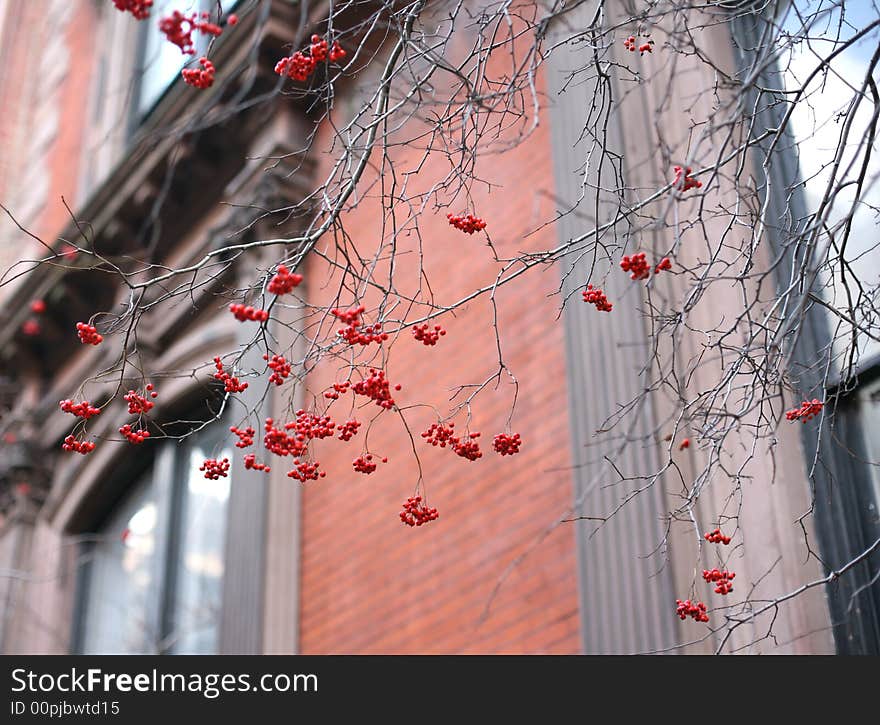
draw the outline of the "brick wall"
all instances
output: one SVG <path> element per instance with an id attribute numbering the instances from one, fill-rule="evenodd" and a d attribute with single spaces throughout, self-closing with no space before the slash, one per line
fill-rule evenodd
<path id="1" fill-rule="evenodd" d="M 369 433 L 370 450 L 390 460 L 369 476 L 353 472 L 350 462 L 362 452 L 363 430 L 350 443 L 328 442 L 316 452 L 328 477 L 304 486 L 302 531 L 301 646 L 302 653 L 573 653 L 580 649 L 576 562 L 573 529 L 565 524 L 544 535 L 570 504 L 572 496 L 563 335 L 558 315 L 558 267 L 535 269 L 498 293 L 498 323 L 506 362 L 521 384 L 512 429 L 524 435 L 521 454 L 503 458 L 491 451 L 492 436 L 504 430 L 514 392 L 505 375 L 499 388 L 489 387 L 474 400 L 471 430 L 482 431 L 483 458 L 473 463 L 425 443 L 418 435 L 437 419 L 429 407 L 407 408 L 425 402 L 447 415 L 451 390 L 457 385 L 482 382 L 498 368 L 492 309 L 486 296 L 439 320 L 448 331 L 435 348 L 420 345 L 407 330 L 392 347 L 385 367 L 391 382 L 404 386 L 394 397 L 402 407 L 422 464 L 429 503 L 439 509 L 440 519 L 418 529 L 403 526 L 397 515 L 404 500 L 415 492 L 418 470 L 409 437 L 398 414 L 383 411 Z M 542 124 L 526 143 L 507 153 L 483 157 L 476 174 L 494 185 L 491 190 L 474 185 L 474 208 L 483 216 L 500 255 L 555 246 L 557 233 L 552 225 L 526 237 L 540 222 L 552 217 L 552 170 L 547 126 Z M 437 304 L 449 304 L 493 280 L 499 268 L 481 235 L 468 236 L 449 226 L 443 211 L 428 210 L 420 220 L 422 251 L 414 235 L 398 239 L 396 280 L 401 295 L 428 294 L 417 265 L 420 255 Z M 383 217 L 375 198 L 366 197 L 344 223 L 362 250 L 374 249 Z M 313 256 L 306 270 L 313 301 L 327 302 L 338 290 L 339 272 Z M 406 181 L 409 193 L 428 187 L 450 169 L 440 155 Z M 393 148 L 393 162 L 401 181 L 421 158 L 415 149 Z M 310 391 L 319 393 L 334 380 L 335 365 L 325 364 L 310 378 Z M 330 409 L 334 419 L 345 420 L 352 401 L 348 394 Z M 371 404 L 356 411 L 358 420 L 369 420 L 380 409 Z M 493 592 L 516 559 L 527 554 L 503 582 L 493 600 Z M 356 301 L 348 292 L 337 299 L 346 306 Z M 450 211 L 468 211 L 460 198 Z M 465 426 L 463 413 L 456 418 L 457 430 Z M 369 307 L 375 297 L 360 299 Z"/>
<path id="2" fill-rule="evenodd" d="M 0 165 L 0 200 L 29 232 L 51 244 L 70 219 L 61 197 L 74 209 L 78 204 L 77 190 L 82 158 L 82 139 L 89 120 L 87 108 L 94 67 L 95 30 L 99 10 L 94 2 L 58 0 L 39 2 L 12 0 L 0 10 L 4 17 L 0 45 L 3 72 L 0 76 L 0 104 L 5 110 L 0 119 L 0 145 L 3 149 Z M 16 259 L 32 257 L 45 249 L 20 232 L 4 212 L 0 221 L 0 268 L 6 270 Z M 6 287 L 0 296 L 10 293 Z"/>

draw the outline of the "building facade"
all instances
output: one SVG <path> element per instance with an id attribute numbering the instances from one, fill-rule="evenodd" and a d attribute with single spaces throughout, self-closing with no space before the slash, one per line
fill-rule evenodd
<path id="1" fill-rule="evenodd" d="M 163 46 L 154 22 L 140 24 L 105 1 L 9 0 L 0 11 L 0 145 L 0 201 L 9 211 L 0 228 L 0 266 L 6 271 L 0 361 L 3 451 L 0 455 L 0 651 L 7 653 L 563 653 L 714 652 L 724 636 L 675 618 L 675 600 L 692 592 L 696 566 L 691 533 L 665 532 L 678 485 L 672 473 L 642 494 L 636 483 L 608 486 L 604 459 L 617 442 L 591 442 L 619 402 L 635 398 L 644 385 L 641 358 L 631 352 L 644 340 L 643 301 L 620 279 L 604 286 L 616 303 L 613 319 L 561 299 L 580 293 L 590 262 L 576 255 L 460 307 L 437 349 L 399 343 L 388 360 L 388 375 L 402 383 L 400 402 L 447 401 L 452 390 L 493 376 L 497 329 L 518 384 L 514 423 L 526 442 L 517 457 L 489 456 L 469 464 L 431 447 L 413 461 L 410 438 L 385 423 L 370 429 L 370 449 L 389 459 L 370 477 L 351 472 L 352 450 L 322 445 L 320 459 L 327 478 L 301 485 L 276 464 L 267 476 L 247 469 L 227 430 L 310 406 L 340 378 L 332 365 L 307 370 L 293 405 L 282 387 L 252 385 L 232 403 L 213 387 L 214 357 L 247 347 L 250 333 L 226 311 L 227 291 L 247 289 L 255 272 L 275 265 L 280 250 L 262 246 L 230 257 L 191 284 L 191 293 L 144 309 L 124 374 L 114 374 L 139 278 L 126 287 L 101 264 L 134 257 L 171 270 L 227 247 L 299 235 L 304 219 L 290 212 L 330 172 L 334 123 L 357 109 L 378 72 L 374 63 L 335 85 L 334 118 L 321 117 L 308 93 L 291 93 L 272 68 L 325 19 L 327 9 L 278 0 L 221 3 L 240 20 L 211 46 L 220 81 L 203 93 L 179 82 L 180 54 Z M 750 461 L 730 561 L 750 598 L 767 602 L 812 583 L 805 592 L 735 629 L 727 649 L 789 653 L 877 652 L 876 558 L 866 557 L 846 579 L 821 581 L 876 540 L 877 520 L 871 467 L 857 470 L 857 459 L 870 460 L 871 371 L 841 399 L 839 421 L 826 456 L 840 467 L 826 475 L 811 469 L 812 434 L 788 426 Z M 579 47 L 562 46 L 535 77 L 542 104 L 539 124 L 505 153 L 476 161 L 494 184 L 473 190 L 474 206 L 489 220 L 497 256 L 517 254 L 526 235 L 530 249 L 551 249 L 605 219 L 601 203 L 587 214 L 553 214 L 576 204 L 585 176 L 601 179 L 602 165 L 583 168 L 583 110 L 600 91 L 597 79 L 567 83 Z M 671 102 L 648 84 L 622 93 L 608 131 L 610 148 L 626 149 L 630 175 L 639 189 L 663 185 L 669 166 L 654 151 L 657 133 L 673 149 L 687 143 L 679 108 L 712 110 L 713 77 L 699 62 L 683 59 Z M 450 234 L 445 213 L 420 220 L 420 236 L 401 249 L 399 274 L 418 285 L 423 268 L 437 299 L 455 300 L 492 281 L 497 271 L 484 245 Z M 117 441 L 80 457 L 60 450 L 73 420 L 58 411 L 59 399 L 113 400 L 88 429 L 100 440 L 112 439 L 126 412 L 120 393 L 141 380 L 156 383 L 153 437 L 137 450 Z M 701 43 L 733 77 L 746 61 L 751 18 L 743 13 L 708 25 Z M 331 241 L 301 262 L 301 297 L 313 308 L 332 305 L 339 280 Z M 670 448 L 678 476 L 698 478 L 704 454 L 696 444 L 682 450 L 660 441 L 633 447 L 633 471 L 657 471 Z M 396 512 L 421 474 L 442 517 L 418 530 L 402 526 Z M 300 308 L 278 306 L 267 329 L 287 346 L 309 345 L 309 321 Z M 345 213 L 346 226 L 366 239 L 384 234 L 382 205 L 367 193 Z M 511 412 L 511 386 L 473 408 L 472 430 L 502 431 Z M 634 424 L 645 438 L 671 416 L 673 402 L 661 398 L 638 412 Z M 97 312 L 107 345 L 82 345 L 70 331 Z M 734 493 L 720 485 L 699 502 L 707 524 Z M 562 33 L 589 21 L 594 9 L 586 2 L 550 29 Z M 446 171 L 431 158 L 408 182 L 412 193 Z M 198 469 L 206 458 L 231 460 L 230 476 L 211 481 Z M 420 149 L 401 145 L 388 152 L 399 169 L 418 167 Z M 697 311 L 705 328 L 737 295 Z M 799 352 L 807 357 L 822 346 L 820 323 Z M 589 517 L 632 498 L 617 516 L 599 523 Z M 697 355 L 701 340 L 685 336 L 669 343 Z M 803 541 L 815 539 L 825 565 L 807 554 Z M 263 365 L 258 351 L 249 349 L 240 367 Z M 369 190 L 383 175 L 369 168 L 362 183 Z M 154 17 L 182 3 L 155 2 Z M 864 456 L 840 456 L 843 447 L 864 449 Z M 37 316 L 29 307 L 34 299 L 47 305 Z M 771 267 L 770 246 L 757 263 Z"/>

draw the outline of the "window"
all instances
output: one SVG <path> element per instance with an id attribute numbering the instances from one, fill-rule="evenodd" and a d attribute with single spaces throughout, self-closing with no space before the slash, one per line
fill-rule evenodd
<path id="1" fill-rule="evenodd" d="M 157 559 L 155 532 L 157 515 L 154 491 L 148 474 L 137 482 L 128 496 L 108 519 L 96 537 L 85 557 L 87 584 L 83 611 L 86 616 L 82 630 L 81 650 L 85 653 L 125 653 L 154 652 L 157 634 L 149 604 L 150 593 L 155 587 L 155 566 Z M 130 532 L 128 545 L 122 545 L 123 533 L 126 529 Z"/>
<path id="2" fill-rule="evenodd" d="M 868 129 L 875 109 L 869 94 L 863 94 L 852 117 L 847 120 L 880 39 L 880 29 L 875 29 L 846 48 L 809 81 L 791 119 L 808 211 L 814 213 L 828 190 L 829 181 L 836 175 L 839 187 L 828 210 L 826 228 L 833 230 L 832 264 L 824 271 L 822 295 L 830 307 L 841 312 L 842 316 L 826 310 L 835 346 L 835 373 L 848 377 L 880 354 L 880 319 L 864 311 L 877 305 L 866 305 L 864 297 L 880 287 L 880 245 L 876 236 L 877 210 L 880 206 L 880 187 L 875 183 L 880 175 L 880 156 L 867 152 Z M 843 5 L 836 0 L 793 0 L 780 19 L 783 31 L 804 38 L 781 57 L 784 81 L 789 94 L 801 88 L 823 59 L 847 43 L 877 18 L 877 10 L 868 2 Z M 851 362 L 845 353 L 852 343 L 852 328 L 844 318 L 854 318 L 862 330 L 857 336 L 858 355 Z M 842 220 L 853 210 L 851 230 L 843 248 Z M 858 194 L 858 178 L 865 171 L 864 189 Z M 844 133 L 845 139 L 839 159 L 835 156 Z M 862 201 L 852 209 L 858 195 Z"/>
<path id="3" fill-rule="evenodd" d="M 180 443 L 169 441 L 160 446 L 153 465 L 130 485 L 125 495 L 88 538 L 80 575 L 79 613 L 76 631 L 79 651 L 86 654 L 176 653 L 185 654 L 204 654 L 216 652 L 222 588 L 229 479 L 208 480 L 198 468 L 207 457 L 233 457 L 227 443 L 221 443 L 223 426 L 214 425 Z"/>
<path id="4" fill-rule="evenodd" d="M 848 566 L 847 574 L 829 583 L 826 592 L 838 652 L 848 654 L 877 654 L 880 650 L 880 553 L 849 566 L 880 537 L 876 457 L 880 451 L 877 423 L 880 402 L 873 384 L 880 374 L 877 338 L 880 322 L 875 299 L 857 296 L 877 292 L 880 249 L 875 232 L 879 162 L 868 154 L 868 130 L 875 103 L 860 90 L 880 38 L 878 27 L 858 38 L 853 37 L 877 18 L 868 3 L 843 4 L 835 0 L 793 0 L 764 6 L 762 11 L 745 10 L 734 17 L 733 26 L 744 73 L 759 72 L 761 90 L 754 89 L 757 128 L 776 128 L 782 121 L 796 90 L 810 79 L 768 164 L 755 169 L 759 177 L 767 170 L 765 231 L 771 248 L 783 262 L 775 266 L 779 289 L 788 288 L 792 266 L 826 261 L 817 276 L 819 287 L 803 319 L 789 365 L 804 394 L 824 396 L 835 412 L 816 427 L 800 427 L 813 504 L 813 521 L 825 572 Z M 790 240 L 816 222 L 816 214 L 833 174 L 837 174 L 830 202 L 824 207 L 814 253 L 807 244 L 791 245 Z M 773 69 L 756 50 L 772 34 L 778 34 L 780 49 Z M 855 207 L 856 177 L 865 168 L 867 182 Z M 853 221 L 845 249 L 841 246 L 850 209 Z M 841 50 L 828 64 L 823 60 L 836 50 Z M 855 354 L 843 354 L 848 346 Z"/>
<path id="5" fill-rule="evenodd" d="M 207 48 L 209 38 L 197 32 L 193 36 L 196 41 L 196 56 L 184 55 L 179 48 L 168 41 L 159 29 L 158 20 L 176 10 L 186 14 L 193 12 L 211 12 L 215 18 L 218 0 L 155 0 L 150 16 L 150 20 L 144 23 L 140 69 L 140 73 L 135 111 L 137 123 L 142 121 L 149 113 L 172 83 L 178 78 L 183 67 Z M 224 12 L 228 12 L 237 4 L 239 0 L 223 0 L 219 3 Z"/>
<path id="6" fill-rule="evenodd" d="M 825 317 L 832 341 L 832 377 L 843 380 L 841 392 L 852 399 L 845 401 L 841 413 L 853 417 L 864 432 L 866 452 L 871 462 L 880 461 L 880 429 L 876 424 L 880 416 L 880 401 L 875 384 L 865 385 L 880 372 L 880 318 L 876 299 L 870 300 L 880 287 L 880 241 L 876 235 L 877 211 L 880 206 L 880 156 L 868 148 L 869 130 L 876 109 L 868 93 L 860 91 L 880 39 L 879 27 L 854 42 L 850 42 L 878 16 L 870 3 L 855 3 L 845 6 L 833 0 L 795 0 L 789 4 L 780 21 L 784 31 L 803 38 L 781 57 L 784 83 L 790 94 L 804 87 L 802 102 L 795 106 L 791 122 L 808 214 L 816 214 L 832 182 L 836 185 L 823 227 L 830 232 L 820 237 L 819 245 L 830 244 L 829 262 L 821 278 Z M 856 487 L 859 498 L 858 509 L 867 516 L 866 522 L 876 531 L 879 501 L 876 466 L 870 466 L 863 479 Z M 826 65 L 822 60 L 840 48 L 841 52 Z M 844 222 L 851 213 L 851 228 L 847 236 Z M 847 319 L 857 322 L 855 331 Z M 855 355 L 850 354 L 855 339 Z"/>

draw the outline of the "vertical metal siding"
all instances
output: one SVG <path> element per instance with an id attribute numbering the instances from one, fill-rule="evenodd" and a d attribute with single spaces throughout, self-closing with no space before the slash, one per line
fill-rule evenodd
<path id="1" fill-rule="evenodd" d="M 263 614 L 263 590 L 266 553 L 265 540 L 268 494 L 268 484 L 264 477 L 254 475 L 243 467 L 244 450 L 235 447 L 230 476 L 231 484 L 228 514 L 228 523 L 219 646 L 220 654 L 257 654 L 262 652 Z M 249 410 L 259 408 L 263 390 L 261 384 L 254 382 L 239 397 Z M 254 347 L 243 357 L 242 369 L 261 369 L 263 362 L 260 351 Z M 252 331 L 241 325 L 238 342 L 245 343 L 250 341 Z M 239 404 L 233 414 L 242 414 L 242 410 Z"/>
<path id="2" fill-rule="evenodd" d="M 639 288 L 629 284 L 625 274 L 613 274 L 601 283 L 615 309 L 608 315 L 582 303 L 579 292 L 588 280 L 591 258 L 573 259 L 574 255 L 561 266 L 564 277 L 563 294 L 568 300 L 563 317 L 566 335 L 570 416 L 573 450 L 576 512 L 584 516 L 604 516 L 644 481 L 618 483 L 616 474 L 602 458 L 619 444 L 593 435 L 621 403 L 636 397 L 647 384 L 640 370 L 645 360 L 647 333 L 639 308 L 642 302 Z M 626 653 L 662 649 L 675 643 L 675 629 L 670 612 L 674 602 L 670 565 L 661 552 L 651 553 L 664 538 L 662 480 L 626 505 L 616 516 L 597 531 L 598 522 L 584 521 L 575 523 L 580 571 L 583 649 L 585 653 Z M 583 177 L 580 167 L 586 159 L 591 139 L 584 138 L 582 125 L 597 85 L 593 79 L 565 85 L 569 70 L 586 65 L 587 45 L 556 47 L 546 64 L 556 189 L 561 212 L 577 200 Z M 599 219 L 594 218 L 595 198 L 589 193 L 575 215 L 562 216 L 557 222 L 559 240 L 565 241 L 608 219 L 617 206 L 608 198 L 599 198 Z M 630 445 L 624 475 L 649 474 L 660 466 L 656 450 L 639 441 Z M 566 16 L 569 27 L 584 29 L 595 11 L 592 2 L 579 7 Z M 608 128 L 611 151 L 623 151 L 620 122 L 613 109 Z M 652 430 L 650 406 L 641 409 L 632 435 L 638 439 Z M 594 278 L 598 279 L 616 260 L 598 261 Z M 607 188 L 618 183 L 609 176 L 610 164 L 606 162 L 601 181 Z M 585 168 L 589 185 L 600 181 L 597 167 Z"/>

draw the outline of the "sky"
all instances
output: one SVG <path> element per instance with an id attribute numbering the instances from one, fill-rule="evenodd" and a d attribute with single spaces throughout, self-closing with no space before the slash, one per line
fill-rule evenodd
<path id="1" fill-rule="evenodd" d="M 832 61 L 829 72 L 819 73 L 807 88 L 807 101 L 792 115 L 792 129 L 798 145 L 802 175 L 806 180 L 807 201 L 812 212 L 825 192 L 844 120 L 844 115 L 864 80 L 870 59 L 880 42 L 880 29 L 873 31 Z M 800 87 L 819 62 L 840 44 L 880 17 L 877 0 L 796 0 L 783 18 L 782 28 L 791 33 L 799 32 L 804 18 L 820 13 L 820 17 L 810 25 L 809 40 L 798 44 L 782 56 L 786 86 L 790 90 Z M 845 256 L 862 282 L 877 290 L 880 285 L 880 239 L 877 214 L 869 206 L 880 207 L 880 154 L 876 154 L 869 163 L 863 203 L 856 212 Z M 843 169 L 852 159 L 857 161 L 845 175 L 845 179 L 855 179 L 861 167 L 864 147 L 858 148 L 863 141 L 874 109 L 869 97 L 863 100 L 855 116 L 845 154 Z M 829 219 L 832 223 L 851 207 L 855 194 L 854 184 L 839 195 Z M 825 297 L 839 309 L 846 309 L 846 297 L 839 280 L 828 286 Z M 880 344 L 864 337 L 860 346 L 864 355 L 880 354 Z M 872 322 L 873 334 L 880 335 L 878 320 Z M 880 86 L 880 79 L 875 69 L 874 78 Z M 834 325 L 839 324 L 839 318 L 833 317 Z"/>

